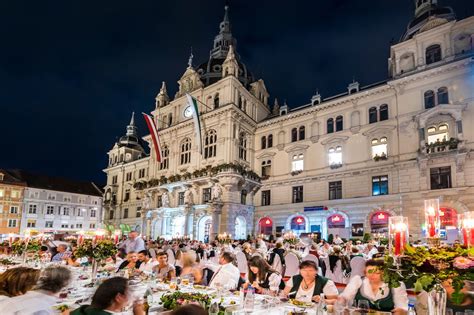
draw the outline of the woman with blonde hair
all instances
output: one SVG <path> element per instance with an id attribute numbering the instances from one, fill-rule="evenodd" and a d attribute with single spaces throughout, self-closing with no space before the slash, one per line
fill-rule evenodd
<path id="1" fill-rule="evenodd" d="M 194 283 L 198 284 L 201 283 L 202 279 L 202 271 L 197 267 L 196 260 L 196 253 L 193 251 L 188 251 L 181 254 L 181 260 L 183 265 L 180 277 L 186 277 L 193 276 L 194 280 Z"/>
<path id="2" fill-rule="evenodd" d="M 4 300 L 11 297 L 22 295 L 33 288 L 36 284 L 39 278 L 40 270 L 32 268 L 24 267 L 17 267 L 6 270 L 4 273 L 0 274 L 0 301 Z"/>

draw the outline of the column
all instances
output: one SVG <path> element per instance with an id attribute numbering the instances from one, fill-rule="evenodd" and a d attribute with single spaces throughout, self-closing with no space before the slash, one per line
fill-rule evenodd
<path id="1" fill-rule="evenodd" d="M 192 216 L 191 218 L 192 212 L 192 208 L 190 205 L 186 205 L 185 210 L 184 208 L 185 222 L 184 233 L 185 235 L 189 235 L 191 233 L 192 229 L 192 226 L 190 229 L 190 222 L 192 225 Z"/>
<path id="2" fill-rule="evenodd" d="M 220 204 L 215 204 L 213 205 L 212 216 L 212 231 L 210 236 L 210 240 L 214 240 L 216 237 L 220 232 L 221 215 L 222 211 L 222 205 Z"/>

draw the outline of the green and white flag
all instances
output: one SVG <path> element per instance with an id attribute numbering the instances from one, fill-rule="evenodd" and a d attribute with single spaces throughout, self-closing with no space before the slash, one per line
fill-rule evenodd
<path id="1" fill-rule="evenodd" d="M 187 95 L 188 104 L 192 110 L 192 116 L 194 121 L 195 129 L 196 140 L 198 147 L 198 151 L 202 156 L 202 132 L 200 119 L 198 106 L 197 99 L 193 97 L 189 94 L 187 92 L 186 97 Z"/>

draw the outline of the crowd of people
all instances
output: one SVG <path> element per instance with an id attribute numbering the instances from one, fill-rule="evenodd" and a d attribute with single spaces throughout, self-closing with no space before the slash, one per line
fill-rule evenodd
<path id="1" fill-rule="evenodd" d="M 383 280 L 382 268 L 383 260 L 376 259 L 384 254 L 385 248 L 374 242 L 363 244 L 359 242 L 345 241 L 337 236 L 331 245 L 323 240 L 317 243 L 309 238 L 305 243 L 289 245 L 282 239 L 267 241 L 261 238 L 245 241 L 233 241 L 223 244 L 216 241 L 208 244 L 194 240 L 176 240 L 166 241 L 161 239 L 147 242 L 135 232 L 131 232 L 118 246 L 117 256 L 108 258 L 106 268 L 112 271 L 113 276 L 102 282 L 93 295 L 90 305 L 85 305 L 73 311 L 73 315 L 86 314 L 108 314 L 122 310 L 127 305 L 133 305 L 133 314 L 144 314 L 142 301 L 132 301 L 127 293 L 128 283 L 126 278 L 117 276 L 124 273 L 152 275 L 156 281 L 169 281 L 177 277 L 191 279 L 193 283 L 218 289 L 232 290 L 247 289 L 252 286 L 256 293 L 295 299 L 304 302 L 319 302 L 322 293 L 327 304 L 334 304 L 335 308 L 350 305 L 360 300 L 367 300 L 371 309 L 392 312 L 396 314 L 407 314 L 408 300 L 406 289 L 403 283 L 397 288 L 390 288 Z M 42 270 L 23 267 L 10 268 L 0 275 L 0 308 L 3 314 L 44 314 L 49 314 L 57 300 L 55 296 L 69 284 L 72 278 L 70 269 L 85 264 L 74 257 L 74 249 L 62 244 L 52 253 L 43 246 L 40 255 L 48 255 L 52 262 L 61 262 L 61 264 L 52 264 Z M 291 274 L 288 270 L 297 270 Z"/>

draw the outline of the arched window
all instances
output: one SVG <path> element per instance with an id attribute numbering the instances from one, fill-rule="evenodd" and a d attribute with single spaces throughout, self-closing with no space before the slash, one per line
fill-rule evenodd
<path id="1" fill-rule="evenodd" d="M 263 136 L 261 138 L 261 149 L 266 149 L 266 138 L 267 137 Z"/>
<path id="2" fill-rule="evenodd" d="M 343 129 L 343 116 L 337 116 L 336 119 L 336 132 L 338 131 L 342 131 Z"/>
<path id="3" fill-rule="evenodd" d="M 214 97 L 214 109 L 215 109 L 219 108 L 220 103 L 219 102 L 219 95 L 217 92 Z"/>
<path id="4" fill-rule="evenodd" d="M 327 133 L 333 133 L 334 131 L 334 122 L 333 118 L 329 118 L 327 121 Z"/>
<path id="5" fill-rule="evenodd" d="M 447 87 L 440 87 L 437 92 L 437 104 L 448 104 L 449 102 L 448 91 Z"/>
<path id="6" fill-rule="evenodd" d="M 340 146 L 338 146 L 334 148 L 330 148 L 328 151 L 329 165 L 334 167 L 335 166 L 342 166 L 342 147 Z"/>
<path id="7" fill-rule="evenodd" d="M 380 121 L 388 120 L 389 119 L 388 106 L 387 104 L 383 104 L 382 106 L 381 104 L 379 111 L 380 117 Z"/>
<path id="8" fill-rule="evenodd" d="M 425 53 L 426 63 L 428 65 L 437 62 L 441 60 L 441 49 L 440 45 L 436 44 L 434 45 L 432 45 L 427 48 Z"/>
<path id="9" fill-rule="evenodd" d="M 262 161 L 261 166 L 262 164 L 261 171 L 262 177 L 269 176 L 271 175 L 271 160 L 266 160 L 268 161 Z"/>
<path id="10" fill-rule="evenodd" d="M 327 218 L 327 227 L 330 228 L 345 228 L 345 218 L 340 214 L 334 214 Z"/>
<path id="11" fill-rule="evenodd" d="M 267 147 L 270 148 L 273 146 L 273 135 L 271 134 L 269 135 L 268 136 L 268 140 L 267 140 L 268 142 L 267 145 L 268 143 Z"/>
<path id="12" fill-rule="evenodd" d="M 369 110 L 369 124 L 374 123 L 376 123 L 378 121 L 377 108 L 375 107 L 371 107 Z"/>
<path id="13" fill-rule="evenodd" d="M 434 107 L 435 105 L 435 101 L 434 92 L 431 90 L 429 90 L 424 93 L 424 101 L 425 109 L 429 109 Z"/>
<path id="14" fill-rule="evenodd" d="M 272 233 L 273 222 L 272 221 L 269 217 L 263 217 L 259 222 L 260 233 L 266 235 L 271 235 Z"/>
<path id="15" fill-rule="evenodd" d="M 238 105 L 239 109 L 242 109 L 243 101 L 242 97 L 240 95 L 238 98 Z"/>
<path id="16" fill-rule="evenodd" d="M 299 139 L 300 141 L 305 139 L 305 128 L 304 126 L 300 126 L 299 129 Z"/>
<path id="17" fill-rule="evenodd" d="M 162 149 L 161 155 L 160 170 L 168 169 L 169 165 L 169 150 L 168 146 L 164 146 Z"/>
<path id="18" fill-rule="evenodd" d="M 438 143 L 441 142 L 446 141 L 450 139 L 449 134 L 449 126 L 446 124 L 442 124 L 438 126 L 430 126 L 427 130 L 428 136 L 427 140 L 428 144 Z"/>
<path id="19" fill-rule="evenodd" d="M 191 141 L 189 138 L 185 138 L 182 142 L 180 146 L 180 163 L 181 165 L 190 163 L 191 157 Z"/>
<path id="20" fill-rule="evenodd" d="M 168 126 L 166 127 L 170 127 L 171 126 L 173 122 L 172 115 L 173 114 L 169 113 L 168 118 Z"/>
<path id="21" fill-rule="evenodd" d="M 124 158 L 124 155 L 122 154 L 120 154 L 120 157 L 119 162 L 123 162 Z"/>
<path id="22" fill-rule="evenodd" d="M 217 134 L 215 130 L 209 130 L 206 134 L 205 138 L 204 153 L 204 157 L 205 159 L 209 158 L 217 156 L 216 155 L 216 148 L 217 138 Z"/>
<path id="23" fill-rule="evenodd" d="M 379 233 L 388 232 L 388 220 L 390 216 L 390 214 L 384 211 L 380 211 L 373 214 L 370 219 L 371 229 L 372 233 Z"/>
<path id="24" fill-rule="evenodd" d="M 245 113 L 246 111 L 246 107 L 247 103 L 245 99 L 243 102 L 242 109 Z"/>
<path id="25" fill-rule="evenodd" d="M 243 160 L 247 160 L 247 141 L 246 136 L 244 132 L 241 132 L 239 135 L 239 158 Z"/>
<path id="26" fill-rule="evenodd" d="M 372 149 L 372 158 L 376 160 L 377 162 L 379 159 L 383 159 L 382 160 L 387 158 L 387 137 L 383 137 L 379 139 L 374 139 L 371 141 Z"/>
<path id="27" fill-rule="evenodd" d="M 300 216 L 296 216 L 292 218 L 290 229 L 299 234 L 300 233 L 305 231 L 306 229 L 306 222 L 304 217 Z"/>
<path id="28" fill-rule="evenodd" d="M 304 169 L 304 156 L 301 152 L 300 154 L 297 154 L 293 155 L 292 160 L 291 171 L 294 172 L 303 171 Z"/>
<path id="29" fill-rule="evenodd" d="M 296 142 L 298 139 L 298 135 L 297 128 L 293 128 L 291 131 L 291 142 Z"/>

